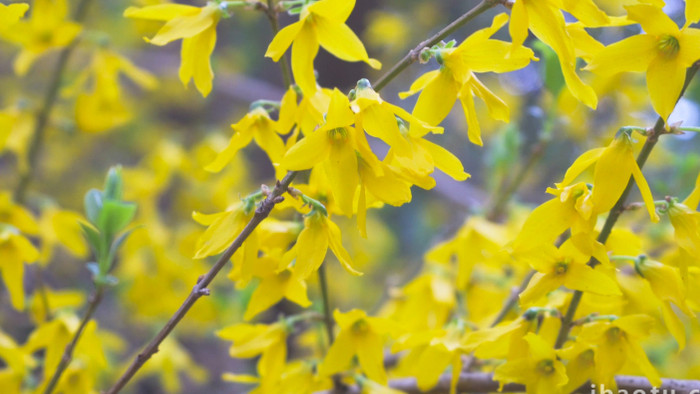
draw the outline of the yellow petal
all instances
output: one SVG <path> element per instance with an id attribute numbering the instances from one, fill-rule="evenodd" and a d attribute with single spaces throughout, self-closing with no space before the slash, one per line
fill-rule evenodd
<path id="1" fill-rule="evenodd" d="M 316 90 L 316 80 L 314 74 L 314 67 L 313 62 L 319 48 L 319 43 L 313 28 L 309 23 L 305 23 L 298 33 L 292 46 L 292 68 L 294 79 L 306 96 L 311 96 Z"/>
<path id="2" fill-rule="evenodd" d="M 356 350 L 360 366 L 367 376 L 372 380 L 381 384 L 387 385 L 387 378 L 384 366 L 384 353 L 382 340 L 375 332 L 369 332 L 362 335 L 362 340 L 356 342 Z"/>
<path id="3" fill-rule="evenodd" d="M 567 288 L 606 296 L 609 295 L 620 295 L 622 294 L 616 282 L 611 278 L 600 270 L 597 270 L 585 264 L 581 264 L 571 263 L 568 267 L 564 284 Z"/>
<path id="4" fill-rule="evenodd" d="M 198 91 L 205 97 L 209 94 L 212 88 L 212 81 L 214 76 L 210 61 L 210 57 L 214 49 L 216 41 L 216 33 L 215 24 L 194 37 L 183 39 L 181 51 L 181 64 L 179 70 L 179 77 L 183 85 L 187 86 L 188 82 L 192 78 Z"/>
<path id="5" fill-rule="evenodd" d="M 272 163 L 279 163 L 281 160 L 285 153 L 285 149 L 284 142 L 275 130 L 275 123 L 269 119 L 261 119 L 256 132 L 254 138 L 259 147 L 266 152 Z"/>
<path id="6" fill-rule="evenodd" d="M 670 59 L 664 56 L 657 56 L 651 63 L 647 71 L 647 85 L 653 106 L 657 113 L 666 121 L 674 109 L 683 87 L 686 74 L 686 69 L 678 59 Z"/>
<path id="7" fill-rule="evenodd" d="M 265 57 L 269 57 L 277 62 L 281 58 L 292 43 L 293 42 L 304 25 L 304 21 L 298 21 L 287 26 L 279 31 L 275 36 L 269 45 L 265 54 Z"/>
<path id="8" fill-rule="evenodd" d="M 700 203 L 700 173 L 695 182 L 695 186 L 691 193 L 682 203 L 692 210 L 697 210 Z"/>
<path id="9" fill-rule="evenodd" d="M 444 148 L 427 140 L 420 140 L 420 145 L 432 156 L 436 167 L 457 181 L 463 181 L 469 178 L 471 176 L 463 170 L 464 168 L 460 160 L 450 152 Z"/>
<path id="10" fill-rule="evenodd" d="M 489 116 L 497 120 L 505 122 L 509 122 L 510 113 L 507 104 L 486 87 L 474 74 L 469 82 L 471 82 L 474 93 L 484 101 L 489 112 Z"/>
<path id="11" fill-rule="evenodd" d="M 685 27 L 698 22 L 700 20 L 700 1 L 696 0 L 685 0 L 685 20 L 686 18 Z"/>
<path id="12" fill-rule="evenodd" d="M 553 49 L 557 54 L 568 90 L 580 101 L 591 108 L 595 109 L 597 105 L 597 96 L 591 87 L 583 83 L 579 76 L 576 73 L 576 61 L 573 41 L 566 31 L 564 18 L 560 11 L 556 10 L 544 3 L 540 2 L 527 2 L 528 14 L 530 21 L 530 28 L 535 35 L 542 41 Z"/>
<path id="13" fill-rule="evenodd" d="M 565 10 L 570 13 L 585 25 L 588 27 L 602 27 L 608 25 L 610 22 L 610 18 L 591 0 L 563 0 L 564 11 Z"/>
<path id="14" fill-rule="evenodd" d="M 656 212 L 654 200 L 650 189 L 648 184 L 641 171 L 636 161 L 633 161 L 632 174 L 639 189 L 646 207 L 650 216 L 652 222 L 658 222 L 660 219 Z"/>
<path id="15" fill-rule="evenodd" d="M 427 83 L 420 95 L 412 112 L 413 116 L 431 125 L 438 125 L 450 112 L 457 98 L 460 86 L 453 78 L 451 73 L 444 69 L 439 71 L 438 75 Z"/>
<path id="16" fill-rule="evenodd" d="M 675 22 L 659 7 L 649 4 L 635 4 L 637 5 L 625 6 L 628 14 L 628 19 L 638 22 L 646 33 L 656 36 L 667 34 L 672 34 L 676 35 L 679 31 L 679 29 Z"/>
<path id="17" fill-rule="evenodd" d="M 687 28 L 683 30 L 678 38 L 679 46 L 678 58 L 682 65 L 686 67 L 690 67 L 695 62 L 700 59 L 700 29 L 692 28 Z"/>
<path id="18" fill-rule="evenodd" d="M 160 46 L 165 45 L 170 42 L 178 39 L 189 38 L 196 36 L 208 29 L 217 22 L 218 18 L 215 17 L 216 9 L 209 6 L 205 7 L 197 14 L 174 18 L 164 25 L 152 39 L 148 40 L 152 44 Z"/>
<path id="19" fill-rule="evenodd" d="M 343 23 L 347 20 L 355 6 L 355 0 L 322 0 L 312 4 L 308 8 L 309 12 L 323 17 L 335 23 Z"/>
<path id="20" fill-rule="evenodd" d="M 633 168 L 636 164 L 633 154 L 632 147 L 629 137 L 622 135 L 613 141 L 602 153 L 596 165 L 594 175 L 594 185 L 592 193 L 592 200 L 596 214 L 609 211 L 615 204 L 626 187 L 632 174 Z"/>
<path id="21" fill-rule="evenodd" d="M 129 18 L 134 18 L 164 21 L 168 21 L 178 17 L 189 15 L 194 15 L 200 12 L 202 10 L 197 7 L 181 4 L 159 4 L 141 8 L 137 7 L 130 7 L 125 10 L 123 16 Z"/>
<path id="22" fill-rule="evenodd" d="M 459 99 L 466 117 L 468 137 L 471 142 L 479 146 L 484 146 L 481 137 L 481 131 L 476 112 L 476 110 L 472 92 L 468 84 L 465 84 L 461 91 L 459 93 Z"/>
<path id="23" fill-rule="evenodd" d="M 549 293 L 559 288 L 563 282 L 563 278 L 560 278 L 555 275 L 551 274 L 536 273 L 529 282 L 528 286 L 519 296 L 521 305 L 526 307 L 539 300 Z"/>
<path id="24" fill-rule="evenodd" d="M 581 154 L 567 170 L 564 178 L 561 183 L 557 184 L 558 189 L 568 186 L 582 173 L 600 158 L 601 154 L 605 151 L 605 148 L 595 148 Z"/>
<path id="25" fill-rule="evenodd" d="M 523 251 L 534 249 L 540 245 L 553 243 L 558 236 L 570 227 L 572 221 L 573 209 L 565 203 L 562 203 L 557 197 L 542 204 L 533 210 L 526 220 L 520 232 L 513 245 L 516 250 Z"/>
<path id="26" fill-rule="evenodd" d="M 330 154 L 325 162 L 324 160 L 323 167 L 327 175 L 332 193 L 335 201 L 343 214 L 350 216 L 353 212 L 353 205 L 357 188 L 359 184 L 358 164 L 356 152 L 349 140 L 343 141 L 336 140 L 331 146 Z"/>
<path id="27" fill-rule="evenodd" d="M 320 225 L 314 223 L 304 228 L 299 236 L 295 247 L 297 250 L 297 258 L 295 270 L 301 278 L 307 278 L 317 270 L 323 262 L 327 252 L 329 242 L 327 234 Z M 309 221 L 318 219 L 306 219 Z"/>
<path id="28" fill-rule="evenodd" d="M 328 233 L 328 239 L 329 245 L 334 254 L 344 268 L 350 273 L 354 275 L 361 275 L 363 274 L 352 267 L 352 261 L 349 254 L 342 245 L 341 232 L 337 225 L 329 219 L 325 221 L 327 225 L 326 229 Z"/>
<path id="29" fill-rule="evenodd" d="M 686 344 L 686 332 L 684 324 L 673 310 L 669 302 L 662 302 L 662 314 L 665 324 L 669 331 L 677 342 L 679 347 L 679 351 L 683 350 Z"/>
<path id="30" fill-rule="evenodd" d="M 522 46 L 528 36 L 529 20 L 527 9 L 524 1 L 517 1 L 513 3 L 511 11 L 511 19 L 509 25 L 509 31 L 514 49 Z"/>
<path id="31" fill-rule="evenodd" d="M 360 40 L 348 26 L 342 23 L 334 23 L 324 18 L 315 18 L 315 23 L 316 33 L 321 46 L 329 52 L 340 59 L 346 61 L 365 61 L 374 68 L 379 68 L 375 62 L 371 62 L 364 46 Z"/>
<path id="32" fill-rule="evenodd" d="M 362 119 L 362 126 L 367 133 L 372 136 L 381 139 L 397 151 L 398 155 L 407 155 L 410 149 L 406 140 L 401 134 L 394 114 L 389 107 L 378 104 L 367 106 L 359 115 Z"/>
<path id="33" fill-rule="evenodd" d="M 275 280 L 269 280 L 263 279 L 252 294 L 250 299 L 244 316 L 244 320 L 249 321 L 258 314 L 266 310 L 281 300 L 284 296 L 285 287 L 281 286 L 279 282 Z"/>
<path id="34" fill-rule="evenodd" d="M 328 350 L 327 354 L 318 369 L 318 374 L 324 377 L 332 375 L 339 372 L 344 371 L 349 367 L 357 349 L 356 348 L 351 333 L 345 330 L 341 330 L 336 339 Z"/>
<path id="35" fill-rule="evenodd" d="M 434 70 L 423 74 L 413 82 L 408 91 L 403 92 L 399 93 L 399 98 L 404 99 L 419 92 L 425 88 L 433 79 L 438 77 L 440 73 L 440 70 Z"/>
<path id="36" fill-rule="evenodd" d="M 214 160 L 205 167 L 205 170 L 211 172 L 219 172 L 233 159 L 239 150 L 247 146 L 253 138 L 253 134 L 250 130 L 246 130 L 243 132 L 235 132 L 231 138 L 228 145 L 222 151 L 218 153 Z"/>
<path id="37" fill-rule="evenodd" d="M 647 35 L 635 35 L 607 46 L 594 56 L 591 63 L 584 69 L 591 71 L 597 74 L 609 76 L 622 72 L 642 72 L 646 71 L 657 52 L 657 45 L 656 40 L 653 36 Z M 636 59 L 630 63 L 629 59 Z"/>
<path id="38" fill-rule="evenodd" d="M 297 171 L 311 168 L 326 158 L 330 151 L 330 145 L 327 132 L 323 130 L 318 130 L 311 133 L 291 147 L 286 153 L 282 160 L 280 165 L 288 170 Z"/>

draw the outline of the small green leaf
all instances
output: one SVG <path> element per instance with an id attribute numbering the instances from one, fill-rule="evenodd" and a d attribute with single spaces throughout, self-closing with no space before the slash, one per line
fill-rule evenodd
<path id="1" fill-rule="evenodd" d="M 105 199 L 111 200 L 115 200 L 119 201 L 122 199 L 123 191 L 123 183 L 121 173 L 121 165 L 111 167 L 106 177 L 103 195 Z"/>
<path id="2" fill-rule="evenodd" d="M 108 242 L 111 242 L 112 237 L 128 225 L 133 219 L 137 210 L 136 204 L 111 200 L 106 200 L 98 218 L 97 226 L 102 232 Z"/>
<path id="3" fill-rule="evenodd" d="M 103 252 L 104 248 L 104 244 L 98 230 L 90 224 L 79 221 L 79 224 L 82 230 L 84 236 L 96 256 L 101 256 Z"/>
<path id="4" fill-rule="evenodd" d="M 90 189 L 86 194 L 84 198 L 84 203 L 86 215 L 90 222 L 97 225 L 98 218 L 102 209 L 103 205 L 103 196 L 101 191 L 94 189 Z"/>

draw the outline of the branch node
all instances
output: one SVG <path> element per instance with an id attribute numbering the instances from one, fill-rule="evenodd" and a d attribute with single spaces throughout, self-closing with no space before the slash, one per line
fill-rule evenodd
<path id="1" fill-rule="evenodd" d="M 200 296 L 207 296 L 211 295 L 211 292 L 209 288 L 200 288 L 202 289 L 197 289 L 197 294 Z"/>

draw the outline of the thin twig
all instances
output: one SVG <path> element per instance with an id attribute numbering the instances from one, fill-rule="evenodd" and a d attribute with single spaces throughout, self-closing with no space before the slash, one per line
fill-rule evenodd
<path id="1" fill-rule="evenodd" d="M 334 341 L 333 324 L 333 320 L 331 312 L 330 304 L 330 300 L 328 290 L 326 267 L 325 268 L 325 262 L 319 267 L 318 271 L 319 283 L 321 292 L 323 308 L 324 323 L 327 336 L 328 340 L 328 346 L 330 347 Z"/>
<path id="2" fill-rule="evenodd" d="M 44 390 L 44 394 L 51 394 L 56 387 L 63 373 L 69 365 L 72 359 L 73 352 L 86 326 L 97 308 L 103 297 L 104 287 L 99 286 L 91 298 L 87 309 L 82 319 L 80 324 L 71 341 L 66 347 L 63 355 L 50 381 Z"/>
<path id="3" fill-rule="evenodd" d="M 482 0 L 480 3 L 441 30 L 436 34 L 420 43 L 386 73 L 373 85 L 374 90 L 378 91 L 385 86 L 405 69 L 418 60 L 420 53 L 424 48 L 433 46 L 464 25 L 489 9 L 502 2 L 499 0 Z"/>
<path id="4" fill-rule="evenodd" d="M 503 321 L 510 311 L 517 303 L 519 298 L 519 294 L 523 292 L 528 286 L 530 281 L 534 275 L 538 271 L 530 270 L 523 279 L 521 283 L 518 287 L 514 287 L 511 291 L 508 298 L 499 313 L 489 327 L 494 327 Z"/>
<path id="5" fill-rule="evenodd" d="M 32 136 L 27 153 L 27 163 L 26 167 L 20 175 L 17 186 L 14 191 L 14 201 L 20 204 L 25 202 L 27 190 L 35 174 L 39 153 L 43 145 L 46 132 L 47 126 L 52 110 L 55 105 L 62 79 L 69 59 L 77 45 L 79 38 L 76 38 L 66 47 L 60 52 L 58 60 L 50 78 L 49 87 L 46 92 L 42 105 L 36 116 L 34 128 Z M 73 17 L 74 21 L 80 23 L 85 19 L 90 0 L 81 0 L 76 9 Z"/>
<path id="6" fill-rule="evenodd" d="M 514 195 L 523 183 L 529 173 L 543 155 L 551 139 L 546 137 L 536 142 L 532 147 L 524 162 L 517 168 L 516 173 L 511 180 L 503 185 L 498 191 L 496 197 L 495 202 L 488 211 L 486 218 L 491 221 L 499 220 L 503 215 L 509 202 Z"/>
<path id="7" fill-rule="evenodd" d="M 111 394 L 118 393 L 130 380 L 135 374 L 158 350 L 159 345 L 173 330 L 199 298 L 209 293 L 208 286 L 252 232 L 270 213 L 276 204 L 284 200 L 281 194 L 284 194 L 298 172 L 289 171 L 282 180 L 277 182 L 275 187 L 256 209 L 254 215 L 232 244 L 228 247 L 209 271 L 200 278 L 188 296 L 179 308 L 155 337 L 137 356 L 127 370 L 119 379 L 106 393 Z"/>
<path id="8" fill-rule="evenodd" d="M 258 2 L 257 7 L 263 10 L 263 11 L 267 17 L 274 35 L 276 35 L 279 31 L 279 22 L 278 13 L 273 0 L 267 0 L 267 4 L 265 4 Z M 291 70 L 289 61 L 286 51 L 282 57 L 280 63 L 283 79 L 286 88 L 288 88 L 292 85 Z"/>
<path id="9" fill-rule="evenodd" d="M 597 239 L 601 244 L 605 244 L 612 230 L 620 216 L 625 210 L 626 203 L 634 182 L 631 176 L 627 185 L 623 192 L 614 206 L 611 210 Z M 559 331 L 555 344 L 555 348 L 561 348 L 568 338 L 569 333 L 573 325 L 573 321 L 578 307 L 584 292 L 576 290 L 573 295 Z M 660 135 L 665 134 L 665 123 L 663 118 L 659 117 L 654 126 L 648 133 L 647 138 L 637 158 L 637 163 L 640 169 L 643 168 L 650 154 L 657 143 Z M 696 62 L 687 72 L 685 82 L 682 90 L 678 98 L 679 101 L 689 85 L 700 67 L 700 62 Z M 591 257 L 588 264 L 593 267 L 600 263 L 595 258 Z"/>

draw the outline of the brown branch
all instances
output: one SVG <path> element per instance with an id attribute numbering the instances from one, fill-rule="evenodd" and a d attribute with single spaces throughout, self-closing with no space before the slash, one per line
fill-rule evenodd
<path id="1" fill-rule="evenodd" d="M 48 394 L 52 393 L 59 381 L 63 373 L 70 363 L 72 359 L 73 352 L 86 326 L 87 325 L 102 299 L 105 287 L 99 286 L 91 298 L 87 309 L 82 319 L 80 324 L 71 341 L 66 347 L 63 355 L 50 381 L 44 390 L 44 394 Z"/>
<path id="2" fill-rule="evenodd" d="M 627 185 L 623 192 L 614 206 L 611 210 L 597 239 L 598 242 L 605 244 L 612 230 L 620 216 L 625 210 L 625 206 L 634 183 L 634 181 L 631 176 Z M 555 344 L 555 348 L 561 348 L 568 338 L 569 333 L 572 327 L 576 311 L 583 295 L 583 292 L 576 290 L 573 295 L 559 331 Z M 657 143 L 660 135 L 666 134 L 665 123 L 664 119 L 659 117 L 654 126 L 647 134 L 647 138 L 636 160 L 640 169 L 643 168 L 651 152 Z M 700 67 L 700 61 L 694 64 L 687 71 L 685 82 L 677 101 L 681 98 L 690 84 Z M 588 264 L 593 267 L 600 263 L 592 256 Z"/>
<path id="3" fill-rule="evenodd" d="M 700 381 L 696 380 L 662 379 L 663 383 L 661 387 L 653 388 L 645 377 L 633 376 L 616 376 L 616 382 L 619 390 L 626 390 L 630 392 L 659 393 L 665 391 L 680 394 L 689 394 L 695 390 L 700 390 Z M 499 382 L 493 380 L 493 375 L 489 373 L 478 373 L 461 373 L 457 384 L 456 391 L 462 393 L 478 393 L 502 391 L 507 392 L 525 392 L 525 386 L 520 384 L 505 384 L 502 390 L 499 390 Z M 441 375 L 436 386 L 424 392 L 418 388 L 415 378 L 400 378 L 389 381 L 388 387 L 410 394 L 434 393 L 433 394 L 450 392 L 450 388 L 452 375 L 448 373 Z M 363 392 L 360 386 L 351 386 L 344 394 L 359 394 Z M 589 384 L 585 384 L 575 392 L 591 393 Z M 321 393 L 331 393 L 329 390 Z"/>
<path id="4" fill-rule="evenodd" d="M 284 200 L 282 196 L 287 190 L 297 173 L 290 170 L 283 180 L 277 182 L 276 186 L 260 204 L 255 211 L 254 215 L 232 244 L 228 247 L 209 271 L 198 280 L 191 292 L 180 307 L 155 337 L 136 357 L 130 366 L 119 379 L 106 393 L 111 394 L 118 393 L 131 379 L 136 373 L 158 350 L 159 345 L 173 330 L 199 298 L 209 294 L 208 286 L 242 244 L 255 229 L 270 213 L 276 204 Z"/>

